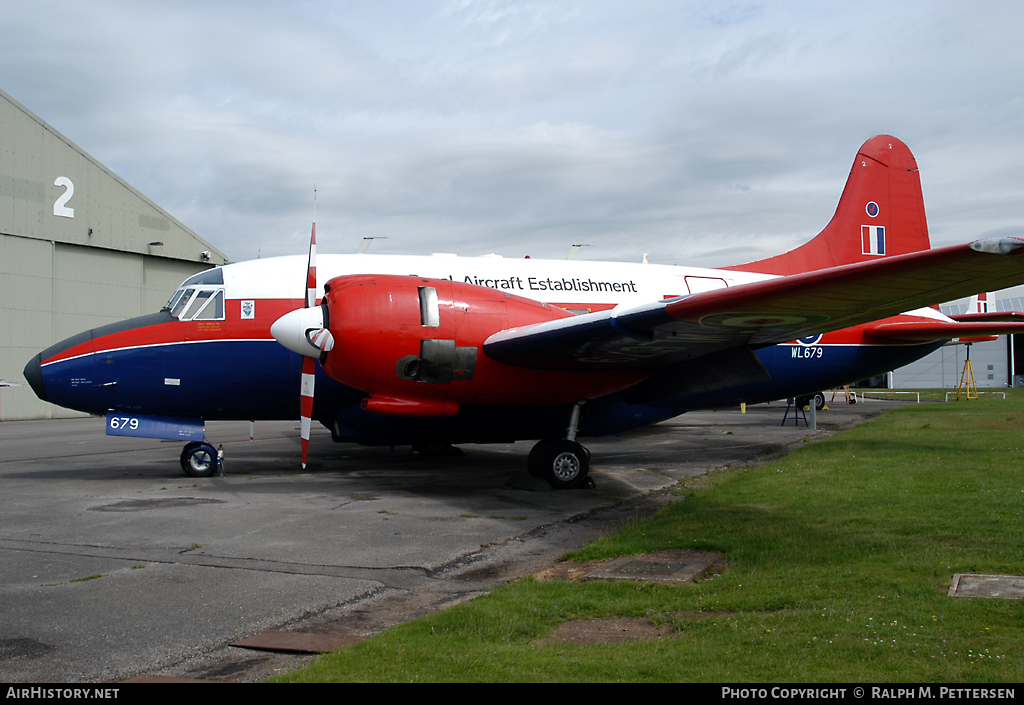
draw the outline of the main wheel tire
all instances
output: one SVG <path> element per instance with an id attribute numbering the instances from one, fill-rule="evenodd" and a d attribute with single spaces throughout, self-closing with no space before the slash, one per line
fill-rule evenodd
<path id="1" fill-rule="evenodd" d="M 826 403 L 825 396 L 824 392 L 816 392 L 812 397 L 813 402 L 815 409 L 819 411 L 824 409 Z"/>
<path id="2" fill-rule="evenodd" d="M 548 440 L 537 443 L 531 451 L 528 461 L 528 470 L 531 476 L 538 477 L 546 480 L 556 489 L 575 489 L 584 486 L 588 475 L 590 454 L 584 447 L 574 441 L 562 440 L 554 441 Z"/>
<path id="3" fill-rule="evenodd" d="M 217 450 L 211 445 L 204 442 L 191 442 L 184 447 L 180 457 L 180 464 L 185 473 L 191 477 L 211 477 L 217 470 Z"/>

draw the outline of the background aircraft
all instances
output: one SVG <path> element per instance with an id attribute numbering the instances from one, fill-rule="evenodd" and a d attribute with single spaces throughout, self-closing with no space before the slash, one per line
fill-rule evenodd
<path id="1" fill-rule="evenodd" d="M 186 280 L 161 312 L 82 333 L 47 349 L 27 363 L 25 374 L 39 398 L 73 409 L 108 415 L 108 433 L 191 439 L 182 454 L 182 466 L 190 475 L 214 472 L 214 448 L 203 440 L 205 419 L 303 419 L 303 463 L 312 418 L 331 430 L 334 441 L 413 446 L 540 439 L 529 456 L 528 471 L 559 488 L 578 488 L 586 482 L 590 457 L 576 437 L 618 433 L 692 410 L 802 396 L 880 374 L 924 356 L 949 339 L 1020 331 L 1023 324 L 974 318 L 956 321 L 927 306 L 984 291 L 1024 283 L 1024 239 L 1002 238 L 931 250 L 917 165 L 907 146 L 892 137 L 879 135 L 860 147 L 833 219 L 817 237 L 784 255 L 718 270 L 645 264 L 435 256 L 315 255 L 315 223 L 309 255 L 258 260 L 219 267 Z"/>

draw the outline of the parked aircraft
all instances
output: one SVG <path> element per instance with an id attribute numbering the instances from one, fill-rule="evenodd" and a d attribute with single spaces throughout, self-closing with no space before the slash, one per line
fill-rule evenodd
<path id="1" fill-rule="evenodd" d="M 315 224 L 310 255 L 255 260 L 211 269 L 185 280 L 161 312 L 88 331 L 50 347 L 29 361 L 24 374 L 40 398 L 62 406 L 107 416 L 108 433 L 191 439 L 181 456 L 183 469 L 193 475 L 212 473 L 217 461 L 204 436 L 205 419 L 303 419 L 304 437 L 311 418 L 326 426 L 336 442 L 421 446 L 539 439 L 529 456 L 528 470 L 559 488 L 578 488 L 588 480 L 589 454 L 576 438 L 624 432 L 693 410 L 803 396 L 889 371 L 926 355 L 950 339 L 1019 331 L 1024 324 L 972 319 L 956 322 L 928 305 L 1024 283 L 1024 239 L 984 239 L 957 246 L 931 250 L 916 161 L 904 143 L 884 134 L 866 141 L 857 155 L 833 219 L 818 236 L 784 255 L 722 269 L 570 260 L 507 259 L 502 257 L 315 255 Z"/>

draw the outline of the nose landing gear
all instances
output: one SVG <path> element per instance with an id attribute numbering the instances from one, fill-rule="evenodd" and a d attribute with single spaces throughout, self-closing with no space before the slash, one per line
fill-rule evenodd
<path id="1" fill-rule="evenodd" d="M 180 464 L 185 473 L 191 477 L 210 477 L 217 472 L 219 464 L 218 452 L 211 444 L 204 442 L 191 442 L 185 445 L 180 457 Z"/>

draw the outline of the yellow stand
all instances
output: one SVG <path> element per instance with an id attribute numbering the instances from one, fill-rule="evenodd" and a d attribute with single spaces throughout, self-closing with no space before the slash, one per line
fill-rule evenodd
<path id="1" fill-rule="evenodd" d="M 965 391 L 965 398 L 970 399 L 975 399 L 979 398 L 972 366 L 969 355 L 970 353 L 970 344 L 967 344 L 967 355 L 956 397 L 957 402 L 961 397 L 961 393 Z"/>
<path id="2" fill-rule="evenodd" d="M 845 395 L 845 399 L 848 404 L 856 403 L 855 401 L 855 397 L 851 398 L 852 393 L 849 385 L 845 385 L 843 389 Z M 837 395 L 839 391 L 837 387 L 832 390 L 832 395 L 830 403 L 834 402 Z"/>

